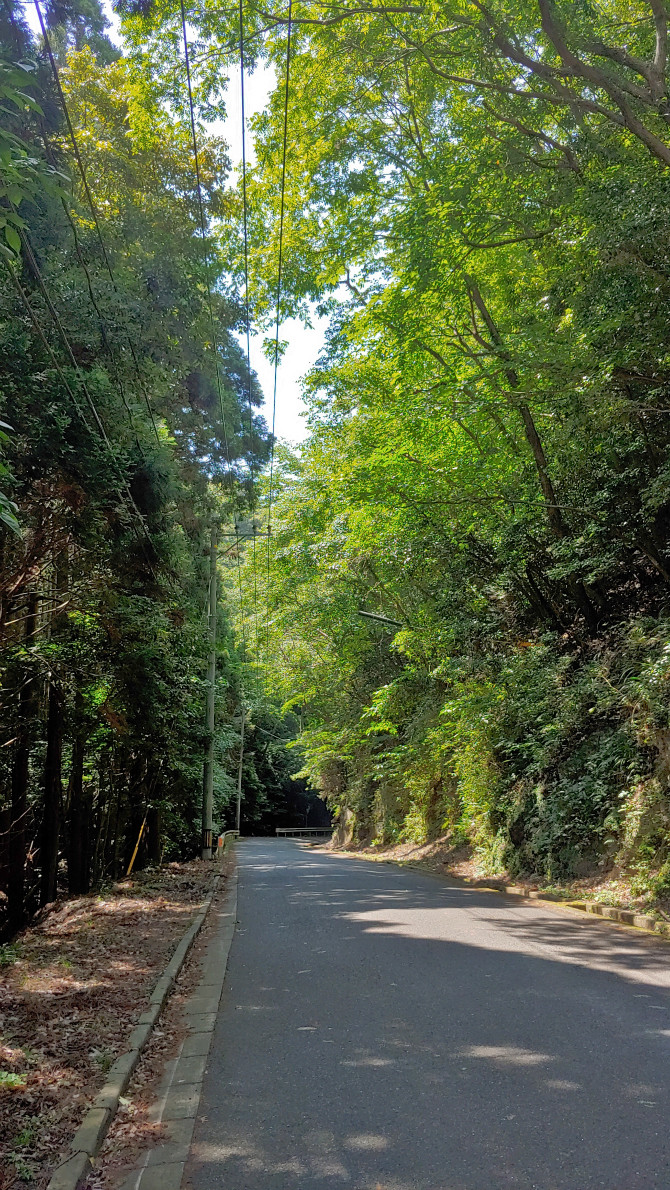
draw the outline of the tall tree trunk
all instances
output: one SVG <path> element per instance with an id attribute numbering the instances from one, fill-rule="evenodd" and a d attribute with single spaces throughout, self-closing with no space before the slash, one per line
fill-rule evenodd
<path id="1" fill-rule="evenodd" d="M 40 854 L 41 867 L 40 900 L 41 906 L 56 899 L 62 790 L 63 700 L 59 689 L 52 680 L 49 687 L 47 730 L 47 745 L 44 775 L 44 798 L 42 822 Z"/>
<path id="2" fill-rule="evenodd" d="M 91 873 L 90 882 L 95 886 L 100 882 L 104 870 L 105 860 L 106 836 L 109 826 L 109 816 L 111 812 L 112 786 L 111 772 L 112 768 L 112 761 L 108 754 L 104 754 L 99 764 L 97 782 L 98 786 L 97 797 L 92 807 L 91 820 L 95 843 L 91 860 Z M 105 797 L 105 790 L 109 792 Z"/>
<path id="3" fill-rule="evenodd" d="M 40 847 L 40 905 L 46 904 L 56 899 L 62 796 L 62 758 L 64 723 L 64 700 L 62 691 L 52 672 L 49 679 L 47 725 L 47 743 L 44 776 L 44 798 Z M 54 593 L 57 608 L 68 589 L 68 560 L 67 545 L 63 545 L 57 552 L 54 559 L 55 580 Z M 67 621 L 63 613 L 57 609 L 52 623 L 52 637 L 62 631 Z"/>
<path id="4" fill-rule="evenodd" d="M 161 855 L 160 842 L 160 816 L 158 807 L 152 805 L 148 809 L 147 813 L 146 834 L 146 841 L 147 859 L 150 864 L 159 864 Z"/>
<path id="5" fill-rule="evenodd" d="M 568 533 L 549 473 L 544 447 L 528 405 L 524 402 L 519 402 L 518 409 L 525 435 L 532 453 L 546 509 L 549 526 L 554 536 L 559 540 L 565 539 Z M 498 355 L 507 365 L 504 370 L 507 381 L 515 392 L 520 392 L 519 375 L 514 367 L 507 363 L 510 359 L 497 326 L 475 282 L 468 277 L 468 286 L 473 305 L 479 312 L 484 321 Z M 594 631 L 598 622 L 598 615 L 582 582 L 569 576 L 567 583 L 569 594 L 582 613 L 589 628 Z"/>
<path id="6" fill-rule="evenodd" d="M 68 887 L 71 895 L 79 895 L 88 891 L 85 868 L 86 834 L 86 811 L 84 795 L 83 777 L 85 750 L 85 738 L 81 730 L 77 730 L 73 742 L 69 787 L 68 874 Z"/>
<path id="7" fill-rule="evenodd" d="M 521 404 L 518 409 L 524 428 L 525 435 L 532 451 L 540 486 L 545 502 L 549 525 L 554 535 L 560 539 L 566 536 L 566 528 L 549 473 L 544 448 L 529 408 L 526 404 Z"/>
<path id="8" fill-rule="evenodd" d="M 29 764 L 33 733 L 34 697 L 34 676 L 30 671 L 20 675 L 23 680 L 18 700 L 18 717 L 19 721 L 11 771 L 11 820 L 9 846 L 8 905 L 10 931 L 14 932 L 22 927 L 25 921 L 25 884 L 26 838 L 28 803 Z M 38 597 L 32 593 L 29 597 L 24 636 L 27 643 L 31 644 L 37 627 Z"/>
<path id="9" fill-rule="evenodd" d="M 9 804 L 0 811 L 0 891 L 6 893 L 8 885 L 9 875 L 9 846 L 11 815 L 11 810 Z"/>
<path id="10" fill-rule="evenodd" d="M 540 487 L 546 504 L 548 521 L 554 535 L 562 539 L 566 534 L 566 528 L 549 473 L 544 448 L 528 405 L 524 402 L 517 406 L 527 440 L 531 450 L 538 475 Z M 518 371 L 508 363 L 510 357 L 504 346 L 502 337 L 495 321 L 484 300 L 478 287 L 472 278 L 468 278 L 468 286 L 472 301 L 483 319 L 497 353 L 507 365 L 504 370 L 507 381 L 516 393 L 520 387 Z"/>

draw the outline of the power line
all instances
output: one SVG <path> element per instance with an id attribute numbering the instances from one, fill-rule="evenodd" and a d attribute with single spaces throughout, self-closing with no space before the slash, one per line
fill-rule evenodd
<path id="1" fill-rule="evenodd" d="M 239 33 L 242 157 L 243 226 L 244 238 L 244 269 L 245 291 L 247 382 L 249 425 L 249 443 L 250 459 L 253 460 L 253 430 L 251 384 L 250 338 L 249 284 L 248 265 L 248 218 L 246 172 L 246 131 L 245 108 L 245 74 L 243 20 L 243 0 L 239 0 Z M 257 667 L 259 662 L 259 634 L 256 537 L 254 533 L 253 546 L 254 603 L 255 659 Z M 250 461 L 250 479 L 251 483 L 250 500 L 253 519 L 256 510 L 255 483 L 253 461 Z"/>
<path id="2" fill-rule="evenodd" d="M 127 480 L 119 465 L 99 413 L 91 395 L 59 316 L 52 302 L 39 267 L 24 229 L 20 227 L 19 232 L 24 250 L 53 322 L 61 339 L 70 362 L 78 377 L 99 434 L 108 452 L 123 487 L 130 507 L 139 521 L 142 531 L 156 553 L 155 547 L 130 490 Z M 57 362 L 54 354 L 49 346 L 27 297 L 14 274 L 11 265 L 7 262 L 10 273 L 17 289 L 30 314 L 31 320 L 38 331 L 41 341 L 48 346 L 49 353 L 58 368 L 59 374 L 74 402 L 76 410 L 91 434 L 93 433 L 70 386 Z M 145 557 L 155 579 L 157 578 L 151 560 L 145 550 Z M 123 497 L 119 490 L 118 495 L 123 503 Z M 138 539 L 142 542 L 142 538 L 138 532 Z M 138 528 L 133 520 L 136 533 Z"/>
<path id="3" fill-rule="evenodd" d="M 248 217 L 246 171 L 246 132 L 245 109 L 245 70 L 243 24 L 243 0 L 239 0 L 239 42 L 240 64 L 241 118 L 242 146 L 242 183 L 243 205 L 244 259 L 246 335 L 246 344 L 248 387 L 249 433 L 251 450 L 252 430 L 251 372 L 250 359 L 250 322 L 249 299 L 248 260 Z"/>
<path id="4" fill-rule="evenodd" d="M 76 136 L 74 131 L 62 86 L 58 69 L 39 2 L 39 0 L 34 0 L 35 5 L 45 46 L 50 62 L 61 104 L 65 117 L 75 156 L 82 178 L 87 199 L 91 209 L 101 245 L 106 266 L 113 280 L 112 270 L 102 238 L 97 213 L 88 183 Z"/>
<path id="5" fill-rule="evenodd" d="M 89 185 L 86 171 L 61 81 L 59 72 L 40 5 L 39 0 L 34 1 L 44 42 L 72 145 L 75 159 L 80 173 L 87 201 L 90 208 L 106 268 L 113 286 L 115 293 L 119 292 L 102 233 L 98 212 Z M 142 380 L 138 361 L 130 335 L 126 332 L 126 337 L 136 371 L 141 392 L 142 391 L 157 442 L 160 446 L 160 439 L 150 401 Z M 87 276 L 89 292 L 103 331 L 102 317 L 94 297 L 88 272 L 79 251 L 76 230 L 64 199 L 63 204 L 75 238 L 75 244 L 78 256 Z M 132 418 L 125 396 L 122 391 L 122 400 Z M 120 388 L 121 383 L 119 378 L 118 383 Z"/>
<path id="6" fill-rule="evenodd" d="M 282 275 L 286 169 L 290 62 L 292 6 L 292 0 L 289 0 L 286 55 L 282 160 L 279 239 L 275 339 L 272 426 L 269 493 L 268 504 L 267 574 L 266 594 L 267 604 L 266 639 L 266 651 L 269 657 L 270 597 L 270 544 L 273 490 L 276 407 L 278 365 L 279 351 L 279 332 L 281 308 L 281 291 Z"/>
<path id="7" fill-rule="evenodd" d="M 219 346 L 215 328 L 212 298 L 212 289 L 210 271 L 210 261 L 203 201 L 192 89 L 184 0 L 180 0 L 181 19 L 190 114 L 190 122 L 193 147 L 200 229 L 204 255 L 209 317 L 210 321 L 221 419 L 221 425 L 224 441 L 225 453 L 230 474 L 232 474 L 232 466 L 225 419 L 223 395 L 220 372 Z"/>
<path id="8" fill-rule="evenodd" d="M 201 182 L 196 128 L 186 24 L 184 0 L 180 0 L 180 9 L 186 73 L 192 142 L 193 147 L 197 197 L 201 238 L 205 262 L 205 276 L 207 287 L 208 304 L 213 350 L 214 351 L 222 430 L 231 486 L 233 478 L 230 448 L 227 434 L 220 371 L 219 347 L 216 334 L 212 298 L 209 251 L 207 244 L 207 232 Z M 243 641 L 243 654 L 246 662 L 246 632 L 244 616 L 244 605 L 239 547 L 236 556 Z M 237 524 L 235 527 L 237 540 Z"/>
<path id="9" fill-rule="evenodd" d="M 143 535 L 147 538 L 154 549 L 153 543 L 128 486 L 127 482 L 120 469 L 99 414 L 91 397 L 64 331 L 44 285 L 42 277 L 26 237 L 21 229 L 22 242 L 32 266 L 36 271 L 36 279 L 48 308 L 62 339 L 71 363 L 79 377 L 81 385 L 94 418 L 98 432 L 125 489 L 128 502 L 140 523 Z M 27 312 L 36 332 L 55 368 L 63 386 L 68 393 L 80 419 L 94 440 L 96 436 L 47 338 L 24 290 L 9 261 L 4 259 L 13 284 Z M 144 540 L 138 530 L 135 519 L 131 517 L 131 524 L 144 550 Z M 156 576 L 151 560 L 145 552 L 145 557 L 154 577 Z M 122 503 L 125 499 L 118 488 L 117 493 Z"/>
<path id="10" fill-rule="evenodd" d="M 232 482 L 232 464 L 227 432 L 220 369 L 219 347 L 214 320 L 209 256 L 195 121 L 184 0 L 180 0 L 182 28 L 195 168 L 200 227 L 205 259 L 208 309 L 211 328 L 222 431 L 229 473 Z M 113 271 L 102 234 L 99 217 L 89 185 L 83 160 L 63 89 L 57 65 L 41 10 L 39 0 L 34 0 L 43 36 L 77 164 L 103 256 L 104 261 L 114 289 L 118 293 Z M 91 298 L 102 328 L 102 317 L 93 294 L 88 271 L 84 266 Z M 160 442 L 148 395 L 144 392 L 145 398 L 157 441 Z M 137 371 L 138 379 L 142 385 L 137 358 L 131 340 L 129 346 Z M 130 416 L 130 412 L 119 380 L 119 387 L 123 402 Z M 247 335 L 248 331 L 248 294 L 247 290 Z M 70 219 L 74 234 L 76 247 L 76 231 Z M 249 400 L 251 400 L 250 375 L 249 377 Z M 239 571 L 239 551 L 237 562 Z"/>
<path id="11" fill-rule="evenodd" d="M 232 467 L 226 427 L 220 371 L 219 349 L 214 322 L 210 270 L 196 133 L 184 4 L 181 0 L 181 14 L 196 176 L 196 181 L 201 233 L 205 255 L 209 315 L 211 324 L 222 429 L 229 472 L 232 480 Z M 70 361 L 77 373 L 99 433 L 118 472 L 122 484 L 126 489 L 130 505 L 139 520 L 144 535 L 151 543 L 151 538 L 124 476 L 120 470 L 103 423 L 88 390 L 57 312 L 51 300 L 28 240 L 22 232 L 23 246 L 30 261 L 49 313 L 59 333 Z M 99 217 L 92 194 L 46 26 L 38 0 L 34 0 L 44 42 L 86 197 L 91 212 L 106 268 L 115 291 L 119 292 L 102 233 Z M 91 428 L 75 395 L 38 321 L 27 296 L 8 263 L 12 278 L 36 331 L 73 402 L 79 416 L 91 434 Z M 99 320 L 102 337 L 105 346 L 104 321 L 94 296 L 89 272 L 81 255 L 75 226 L 64 202 L 67 216 L 73 231 L 77 255 L 86 275 L 90 298 Z M 160 442 L 152 410 L 146 392 L 143 390 L 156 438 Z M 142 389 L 142 382 L 132 341 L 127 340 Z M 117 380 L 123 403 L 132 421 L 132 417 L 119 376 Z M 249 377 L 249 399 L 251 394 Z"/>
<path id="12" fill-rule="evenodd" d="M 47 290 L 42 274 L 25 231 L 21 227 L 20 232 L 23 247 L 40 290 L 47 306 L 48 311 L 61 338 L 71 364 L 82 380 L 82 387 L 99 433 L 108 449 L 112 449 L 104 425 L 86 385 L 83 381 L 83 377 L 72 348 L 60 318 Z"/>
<path id="13" fill-rule="evenodd" d="M 82 253 L 76 226 L 64 198 L 61 198 L 62 205 L 72 231 L 76 257 L 85 275 L 90 300 L 98 320 L 102 346 L 109 359 L 111 372 L 129 421 L 130 426 L 140 455 L 146 460 L 146 456 L 138 436 L 134 418 L 129 404 L 124 385 L 117 367 L 115 357 L 107 338 L 104 319 L 93 291 L 92 279 L 87 265 Z M 159 442 L 156 428 L 154 422 L 154 429 Z M 45 147 L 49 143 L 45 141 Z"/>
<path id="14" fill-rule="evenodd" d="M 240 610 L 242 631 L 243 643 L 243 656 L 246 663 L 246 629 L 244 613 L 244 606 L 242 581 L 240 561 L 239 538 L 236 541 L 237 549 L 236 553 L 238 582 L 240 602 Z"/>
<path id="15" fill-rule="evenodd" d="M 65 388 L 72 400 L 78 415 L 90 434 L 93 436 L 93 432 L 85 417 L 84 413 L 73 390 L 64 374 L 52 348 L 46 337 L 31 305 L 27 295 L 7 258 L 3 256 L 10 278 L 15 287 L 28 314 L 35 330 L 39 338 L 46 350 Z"/>
<path id="16" fill-rule="evenodd" d="M 50 298 L 40 269 L 25 231 L 19 228 L 22 245 L 51 317 L 63 342 L 67 355 L 78 376 L 98 430 L 127 496 L 130 507 L 141 524 L 142 535 L 138 531 L 136 521 L 131 516 L 131 523 L 145 554 L 148 565 L 157 582 L 157 577 L 142 538 L 147 538 L 156 554 L 155 547 L 130 490 L 127 480 L 121 470 L 99 414 L 91 396 L 57 312 Z M 7 265 L 13 283 L 27 311 L 40 340 L 45 347 L 64 385 L 72 400 L 78 415 L 91 436 L 95 436 L 71 387 L 44 333 L 27 296 L 8 260 Z M 38 0 L 34 0 L 46 46 L 76 154 L 78 156 L 78 148 L 52 50 Z M 63 201 L 74 235 L 76 252 L 86 275 L 91 300 L 102 324 L 101 316 L 93 295 L 89 273 L 81 257 L 75 227 Z M 97 225 L 97 219 L 82 164 L 82 174 Z M 121 396 L 132 422 L 132 418 L 121 383 L 117 376 Z M 119 489 L 118 494 L 122 504 L 125 499 Z M 105 251 L 101 236 L 101 247 Z M 136 437 L 138 448 L 142 450 Z"/>

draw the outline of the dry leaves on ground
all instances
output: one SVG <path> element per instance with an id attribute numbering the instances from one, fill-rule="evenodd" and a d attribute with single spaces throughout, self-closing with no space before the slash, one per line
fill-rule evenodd
<path id="1" fill-rule="evenodd" d="M 113 886 L 108 892 L 55 904 L 38 923 L 0 951 L 0 1125 L 0 1190 L 17 1189 L 28 1182 L 38 1190 L 44 1188 L 54 1166 L 64 1157 L 73 1134 L 116 1056 L 124 1050 L 126 1038 L 146 1004 L 147 996 L 185 930 L 195 907 L 203 901 L 213 876 L 212 867 L 195 861 L 144 873 Z"/>
<path id="2" fill-rule="evenodd" d="M 212 935 L 219 927 L 217 916 L 229 892 L 223 881 L 212 903 L 212 908 L 176 983 L 165 1010 L 143 1053 L 87 1183 L 87 1190 L 118 1190 L 143 1155 L 165 1139 L 163 1126 L 155 1122 L 155 1109 L 167 1061 L 178 1056 L 181 1044 L 186 1034 L 183 1017 L 184 1006 L 189 996 L 197 987 L 201 977 L 202 962 Z M 235 862 L 229 855 L 223 862 L 224 875 L 228 874 Z"/>

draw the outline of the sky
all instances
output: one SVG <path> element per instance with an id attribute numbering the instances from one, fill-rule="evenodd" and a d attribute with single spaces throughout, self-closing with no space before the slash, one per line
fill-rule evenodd
<path id="1" fill-rule="evenodd" d="M 278 368 L 275 431 L 278 437 L 297 444 L 306 436 L 306 427 L 301 414 L 304 409 L 301 394 L 301 378 L 315 362 L 323 344 L 328 320 L 313 315 L 311 329 L 296 319 L 286 319 L 280 325 L 280 339 L 288 344 Z M 227 94 L 227 117 L 221 126 L 221 133 L 229 144 L 231 159 L 234 164 L 241 162 L 242 148 L 241 92 L 239 69 L 231 73 Z M 274 69 L 262 63 L 251 76 L 245 77 L 245 121 L 248 127 L 250 118 L 264 108 L 275 81 Z M 250 351 L 252 366 L 257 372 L 266 400 L 265 415 L 271 429 L 274 379 L 274 366 L 266 359 L 261 350 L 263 335 L 252 338 Z M 246 132 L 246 156 L 248 164 L 254 164 L 255 158 L 251 134 Z"/>
<path id="2" fill-rule="evenodd" d="M 306 437 L 307 431 L 302 414 L 305 408 L 302 399 L 301 379 L 315 362 L 323 344 L 328 320 L 314 315 L 312 328 L 295 319 L 286 319 L 280 325 L 279 338 L 288 345 L 278 367 L 275 418 L 275 432 L 278 438 L 297 444 Z M 242 134 L 240 78 L 239 69 L 231 73 L 227 95 L 228 117 L 218 126 L 212 125 L 210 130 L 223 136 L 228 143 L 233 164 L 242 163 Z M 274 83 L 274 71 L 266 65 L 261 65 L 253 74 L 245 77 L 246 158 L 249 164 L 254 163 L 253 139 L 248 129 L 250 118 L 264 108 Z M 274 365 L 262 354 L 263 334 L 253 335 L 253 327 L 250 348 L 251 365 L 258 375 L 265 399 L 263 412 L 271 430 L 273 422 Z M 109 36 L 120 45 L 119 21 L 108 0 L 102 0 L 102 7 L 110 22 Z M 31 27 L 38 32 L 39 26 L 34 6 L 29 0 L 23 0 L 27 19 Z M 246 338 L 239 340 L 246 351 Z"/>

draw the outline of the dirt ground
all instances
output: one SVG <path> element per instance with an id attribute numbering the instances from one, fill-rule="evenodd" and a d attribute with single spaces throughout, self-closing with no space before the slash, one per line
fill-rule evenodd
<path id="1" fill-rule="evenodd" d="M 213 930 L 217 929 L 215 909 L 229 895 L 225 879 L 220 885 L 205 923 L 182 970 L 158 1026 L 153 1032 L 140 1060 L 87 1183 L 87 1190 L 117 1190 L 136 1166 L 139 1157 L 162 1140 L 162 1127 L 151 1120 L 150 1109 L 154 1106 L 166 1062 L 178 1054 L 184 1031 L 182 1011 L 184 1004 L 200 980 L 202 963 Z M 223 859 L 224 877 L 234 868 L 234 856 L 230 855 Z"/>
<path id="2" fill-rule="evenodd" d="M 146 999 L 199 904 L 204 900 L 214 873 L 212 866 L 195 861 L 138 874 L 102 893 L 53 904 L 39 922 L 0 950 L 0 1190 L 31 1184 L 37 1190 L 43 1190 L 55 1165 L 62 1159 L 85 1110 L 105 1080 L 106 1073 L 125 1045 L 125 1040 L 146 1005 Z"/>

